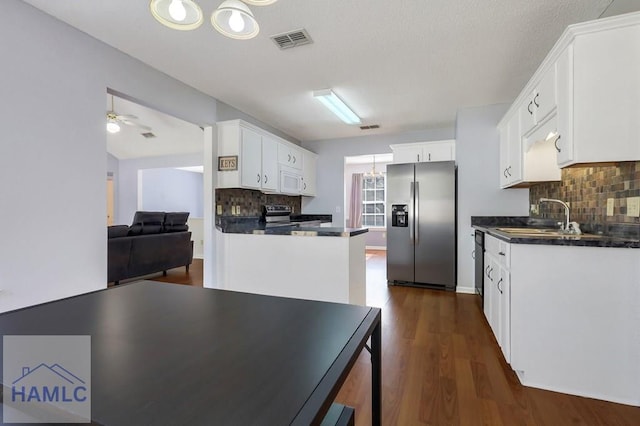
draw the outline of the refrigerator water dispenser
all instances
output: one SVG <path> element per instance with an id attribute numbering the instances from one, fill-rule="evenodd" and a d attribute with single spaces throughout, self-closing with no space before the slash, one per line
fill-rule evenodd
<path id="1" fill-rule="evenodd" d="M 404 204 L 393 204 L 392 207 L 392 227 L 408 227 L 408 205 Z"/>

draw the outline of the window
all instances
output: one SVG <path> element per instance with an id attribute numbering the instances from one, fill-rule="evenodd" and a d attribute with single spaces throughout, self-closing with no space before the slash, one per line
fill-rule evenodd
<path id="1" fill-rule="evenodd" d="M 362 226 L 367 227 L 385 227 L 385 193 L 386 175 L 381 175 L 373 177 L 364 175 L 363 179 L 362 196 L 363 209 L 362 207 Z"/>

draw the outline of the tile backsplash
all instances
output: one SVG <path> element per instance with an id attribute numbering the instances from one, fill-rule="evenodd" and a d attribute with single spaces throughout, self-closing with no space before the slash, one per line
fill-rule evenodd
<path id="1" fill-rule="evenodd" d="M 265 204 L 278 204 L 291 206 L 293 214 L 301 214 L 301 196 L 289 196 L 278 194 L 265 194 L 259 191 L 244 189 L 216 189 L 216 211 L 218 206 L 222 206 L 222 216 L 232 216 L 232 206 L 239 206 L 239 211 L 235 216 L 259 216 L 262 212 L 262 206 Z"/>
<path id="2" fill-rule="evenodd" d="M 640 218 L 627 216 L 627 197 L 635 197 L 640 196 L 640 162 L 621 162 L 614 165 L 609 165 L 594 167 L 575 167 L 562 169 L 561 182 L 551 182 L 534 185 L 530 187 L 530 204 L 540 205 L 538 214 L 531 214 L 532 217 L 557 219 L 559 221 L 563 220 L 564 210 L 558 203 L 537 203 L 540 198 L 553 198 L 562 200 L 570 203 L 571 220 L 580 223 L 594 226 L 612 224 L 640 224 Z M 610 198 L 614 199 L 614 216 L 607 216 L 607 200 Z"/>

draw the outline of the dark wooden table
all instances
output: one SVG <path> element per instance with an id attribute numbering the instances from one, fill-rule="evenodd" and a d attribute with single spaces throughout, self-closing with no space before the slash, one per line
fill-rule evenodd
<path id="1" fill-rule="evenodd" d="M 271 425 L 299 425 L 318 424 L 323 418 L 367 340 L 371 337 L 373 424 L 380 425 L 381 325 L 380 309 L 373 308 L 266 296 L 143 281 L 53 302 L 0 315 L 0 330 L 3 335 L 92 335 L 92 421 L 105 425 L 142 424 Z"/>

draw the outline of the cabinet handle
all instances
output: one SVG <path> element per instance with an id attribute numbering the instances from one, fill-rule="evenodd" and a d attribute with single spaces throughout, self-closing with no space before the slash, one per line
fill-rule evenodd
<path id="1" fill-rule="evenodd" d="M 503 278 L 500 278 L 500 279 L 497 284 L 497 287 L 501 294 L 503 293 L 503 291 L 500 287 L 501 282 L 502 284 Z"/>
<path id="2" fill-rule="evenodd" d="M 487 266 L 485 269 L 485 274 L 488 278 L 489 276 L 489 272 L 488 272 L 490 268 L 490 266 Z"/>
<path id="3" fill-rule="evenodd" d="M 473 260 L 474 258 L 474 261 L 476 257 L 475 254 L 475 250 L 473 250 L 471 254 Z"/>
<path id="4" fill-rule="evenodd" d="M 305 183 L 303 183 L 303 189 L 306 190 L 307 186 L 307 184 Z"/>
<path id="5" fill-rule="evenodd" d="M 503 175 L 506 179 L 508 177 L 506 173 L 507 173 L 507 172 L 506 168 L 503 172 Z"/>
<path id="6" fill-rule="evenodd" d="M 291 162 L 291 156 L 292 155 L 288 154 L 288 162 Z"/>
<path id="7" fill-rule="evenodd" d="M 491 275 L 493 271 L 493 269 L 492 267 L 489 271 L 489 274 L 488 275 L 490 280 L 493 282 L 493 279 Z"/>
<path id="8" fill-rule="evenodd" d="M 265 173 L 264 178 L 264 183 L 266 184 L 268 181 L 268 177 Z"/>
<path id="9" fill-rule="evenodd" d="M 293 156 L 293 161 L 294 165 L 296 162 L 296 158 L 297 157 Z"/>
<path id="10" fill-rule="evenodd" d="M 257 182 L 259 183 L 261 180 L 261 175 L 259 174 L 257 174 Z"/>
<path id="11" fill-rule="evenodd" d="M 417 156 L 417 160 L 415 161 L 419 162 L 420 161 L 420 157 L 418 153 Z"/>
<path id="12" fill-rule="evenodd" d="M 536 107 L 537 107 L 541 106 L 537 103 L 536 99 L 537 100 L 539 96 L 539 93 L 537 93 L 536 96 L 535 96 L 533 101 Z"/>
<path id="13" fill-rule="evenodd" d="M 558 136 L 555 141 L 554 144 L 557 151 L 559 153 L 561 152 L 561 148 L 558 146 L 558 142 L 561 136 L 562 135 L 558 135 Z"/>
<path id="14" fill-rule="evenodd" d="M 513 176 L 512 175 L 510 171 L 510 169 L 513 167 L 509 166 L 507 169 L 507 173 L 509 176 Z"/>
<path id="15" fill-rule="evenodd" d="M 533 101 L 531 101 L 528 105 L 527 109 L 531 116 L 532 114 L 533 116 L 533 110 L 532 112 L 531 107 L 533 103 Z"/>
<path id="16" fill-rule="evenodd" d="M 505 256 L 505 254 L 506 253 L 502 252 L 497 253 L 502 256 Z"/>

